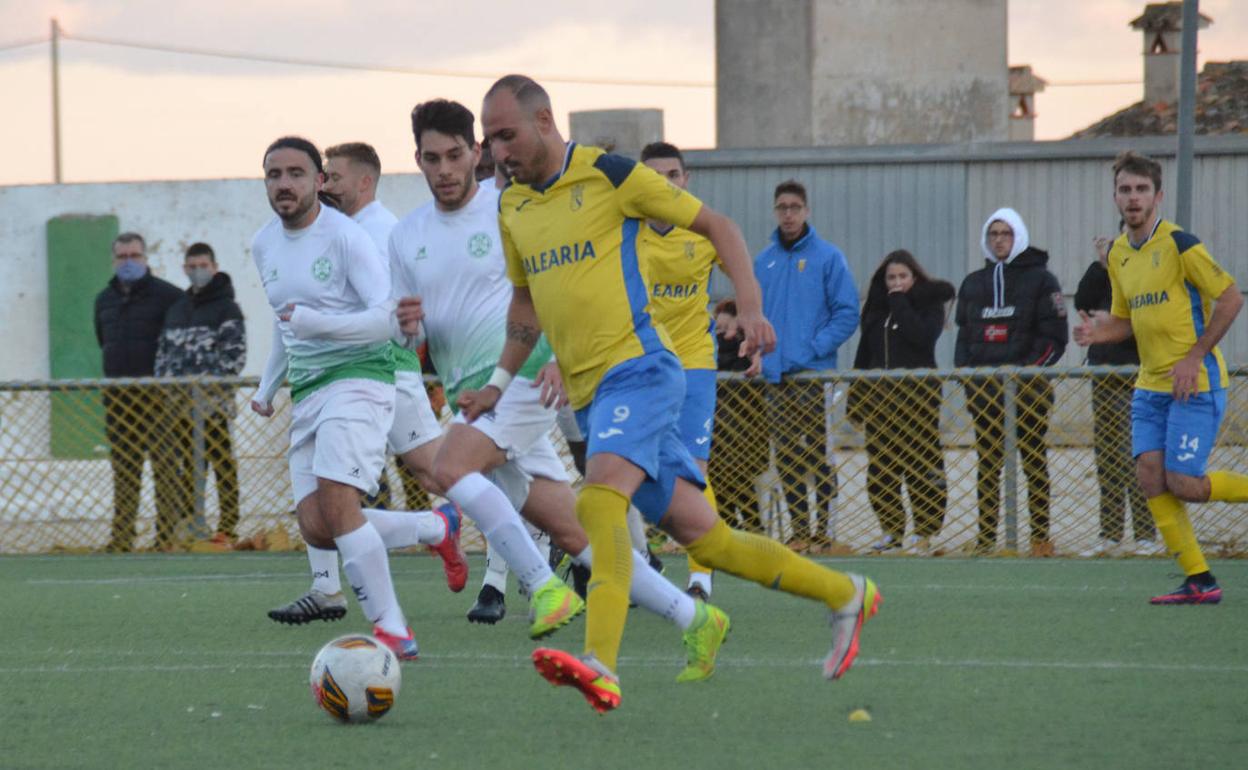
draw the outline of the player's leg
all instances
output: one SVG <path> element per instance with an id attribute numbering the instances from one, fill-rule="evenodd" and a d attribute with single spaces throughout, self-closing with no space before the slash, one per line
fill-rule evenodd
<path id="1" fill-rule="evenodd" d="M 684 373 L 685 379 L 685 398 L 681 405 L 677 426 L 683 443 L 693 457 L 706 481 L 704 493 L 710 506 L 719 513 L 718 501 L 706 474 L 712 446 L 716 400 L 716 379 L 714 370 L 700 369 L 686 369 Z M 691 555 L 687 555 L 689 572 L 688 591 L 697 598 L 708 600 L 712 590 L 712 570 L 696 561 Z"/>
<path id="2" fill-rule="evenodd" d="M 1032 557 L 1052 557 L 1054 553 L 1050 532 L 1050 514 L 1051 484 L 1048 466 L 1046 436 L 1054 397 L 1051 383 L 1041 378 L 1030 378 L 1022 382 L 1018 392 L 1017 431 L 1019 452 L 1028 487 L 1028 506 L 1030 514 L 1030 547 Z"/>

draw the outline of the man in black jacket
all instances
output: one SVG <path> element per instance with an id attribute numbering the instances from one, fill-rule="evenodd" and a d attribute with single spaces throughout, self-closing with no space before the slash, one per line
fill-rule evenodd
<path id="1" fill-rule="evenodd" d="M 109 442 L 114 491 L 114 515 L 108 551 L 128 551 L 133 547 L 144 459 L 151 459 L 155 480 L 157 515 L 157 547 L 169 545 L 178 498 L 173 470 L 168 461 L 166 424 L 159 392 L 150 386 L 119 386 L 104 388 L 106 434 Z M 144 239 L 138 233 L 128 232 L 118 235 L 112 246 L 115 275 L 95 299 L 94 323 L 97 340 L 102 350 L 105 378 L 153 376 L 157 345 L 166 311 L 181 294 L 175 286 L 150 274 L 147 264 Z"/>
<path id="2" fill-rule="evenodd" d="M 1026 225 L 1014 209 L 1002 208 L 992 214 L 984 224 L 980 243 L 987 265 L 967 276 L 959 290 L 956 317 L 958 328 L 954 364 L 959 367 L 1050 366 L 1060 360 L 1069 336 L 1064 300 L 1057 278 L 1046 269 L 1049 254 L 1030 245 Z M 1027 482 L 1032 556 L 1053 556 L 1050 534 L 1050 486 L 1045 439 L 1054 392 L 1048 380 L 1036 376 L 1018 379 L 1016 404 L 1018 445 Z M 967 383 L 966 395 L 975 430 L 979 529 L 974 551 L 979 554 L 989 553 L 995 545 L 1000 502 L 1000 478 L 1004 465 L 1004 396 L 1001 378 L 976 378 Z"/>
<path id="3" fill-rule="evenodd" d="M 155 363 L 155 375 L 177 377 L 200 375 L 230 376 L 240 374 L 247 358 L 243 315 L 235 299 L 230 275 L 219 271 L 213 250 L 207 243 L 193 243 L 186 251 L 184 269 L 192 284 L 166 312 Z M 174 419 L 176 467 L 181 477 L 184 515 L 194 509 L 192 484 L 197 436 L 195 425 L 199 422 L 200 469 L 210 462 L 216 479 L 219 513 L 215 544 L 226 547 L 234 541 L 239 517 L 239 491 L 237 467 L 232 449 L 230 422 L 234 415 L 233 387 L 205 384 L 193 391 L 183 387 L 171 392 L 166 405 Z"/>

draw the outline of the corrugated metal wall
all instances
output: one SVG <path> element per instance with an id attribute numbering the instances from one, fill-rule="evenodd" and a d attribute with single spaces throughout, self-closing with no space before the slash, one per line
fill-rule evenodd
<path id="1" fill-rule="evenodd" d="M 883 256 L 895 248 L 909 248 L 931 274 L 959 284 L 963 276 L 983 262 L 977 240 L 985 218 L 1001 205 L 1018 209 L 1028 226 L 1032 244 L 1050 252 L 1050 267 L 1070 296 L 1094 255 L 1092 239 L 1115 232 L 1118 216 L 1113 204 L 1110 165 L 1117 152 L 1129 148 L 1157 157 L 1163 164 L 1163 191 L 1172 195 L 1176 176 L 1173 138 L 1135 139 L 944 146 L 698 151 L 688 153 L 692 190 L 713 207 L 736 219 L 753 254 L 764 248 L 775 225 L 771 210 L 773 189 L 778 182 L 795 177 L 808 187 L 814 228 L 844 251 L 861 290 Z M 1197 137 L 1193 195 L 1194 231 L 1242 286 L 1248 287 L 1248 137 Z M 1248 362 L 1248 333 L 1241 318 L 1223 343 L 1224 354 L 1234 362 Z M 952 326 L 938 346 L 938 363 L 952 365 Z M 730 284 L 720 275 L 712 289 L 716 297 L 731 293 Z M 839 351 L 842 368 L 851 362 L 856 338 Z M 1081 363 L 1083 351 L 1072 345 L 1063 363 Z M 1174 200 L 1164 200 L 1163 216 L 1173 217 Z"/>

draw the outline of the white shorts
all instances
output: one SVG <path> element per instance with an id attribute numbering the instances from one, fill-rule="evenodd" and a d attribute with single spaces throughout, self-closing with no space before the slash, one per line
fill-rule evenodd
<path id="1" fill-rule="evenodd" d="M 396 387 L 394 420 L 388 435 L 389 448 L 392 454 L 401 455 L 439 437 L 444 430 L 432 409 L 421 373 L 401 371 L 396 373 Z"/>
<path id="2" fill-rule="evenodd" d="M 493 411 L 482 416 L 469 425 L 490 438 L 505 454 L 509 463 L 513 463 L 528 476 L 545 478 L 557 481 L 570 481 L 566 468 L 549 437 L 555 423 L 556 411 L 541 404 L 541 388 L 532 386 L 534 381 L 517 376 L 503 394 Z M 455 422 L 467 424 L 461 413 L 454 418 Z"/>
<path id="3" fill-rule="evenodd" d="M 354 486 L 367 494 L 375 494 L 386 459 L 386 437 L 394 417 L 395 389 L 393 385 L 365 379 L 348 379 L 334 382 L 314 392 L 293 406 L 288 458 L 294 504 L 316 491 L 318 477 Z"/>
<path id="4" fill-rule="evenodd" d="M 570 405 L 565 405 L 557 411 L 557 422 L 560 429 L 568 442 L 582 442 L 585 440 L 576 421 L 575 412 Z"/>

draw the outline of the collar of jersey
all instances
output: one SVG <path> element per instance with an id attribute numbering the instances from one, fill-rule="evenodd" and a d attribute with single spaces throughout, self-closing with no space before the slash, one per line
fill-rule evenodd
<path id="1" fill-rule="evenodd" d="M 1156 221 L 1152 230 L 1147 238 L 1138 245 L 1132 243 L 1128 233 L 1126 237 L 1128 245 L 1134 250 L 1138 251 L 1155 237 L 1157 230 L 1162 222 L 1162 218 L 1159 216 Z"/>
<path id="2" fill-rule="evenodd" d="M 558 181 L 566 172 L 569 166 L 576 144 L 575 142 L 569 141 L 566 148 L 564 161 L 560 171 L 545 182 L 539 185 L 533 185 L 532 188 L 535 192 L 544 193 Z"/>
<path id="3" fill-rule="evenodd" d="M 651 222 L 646 225 L 659 237 L 665 237 L 673 232 L 677 229 L 675 225 L 670 225 L 670 223 L 665 231 L 655 227 Z"/>

